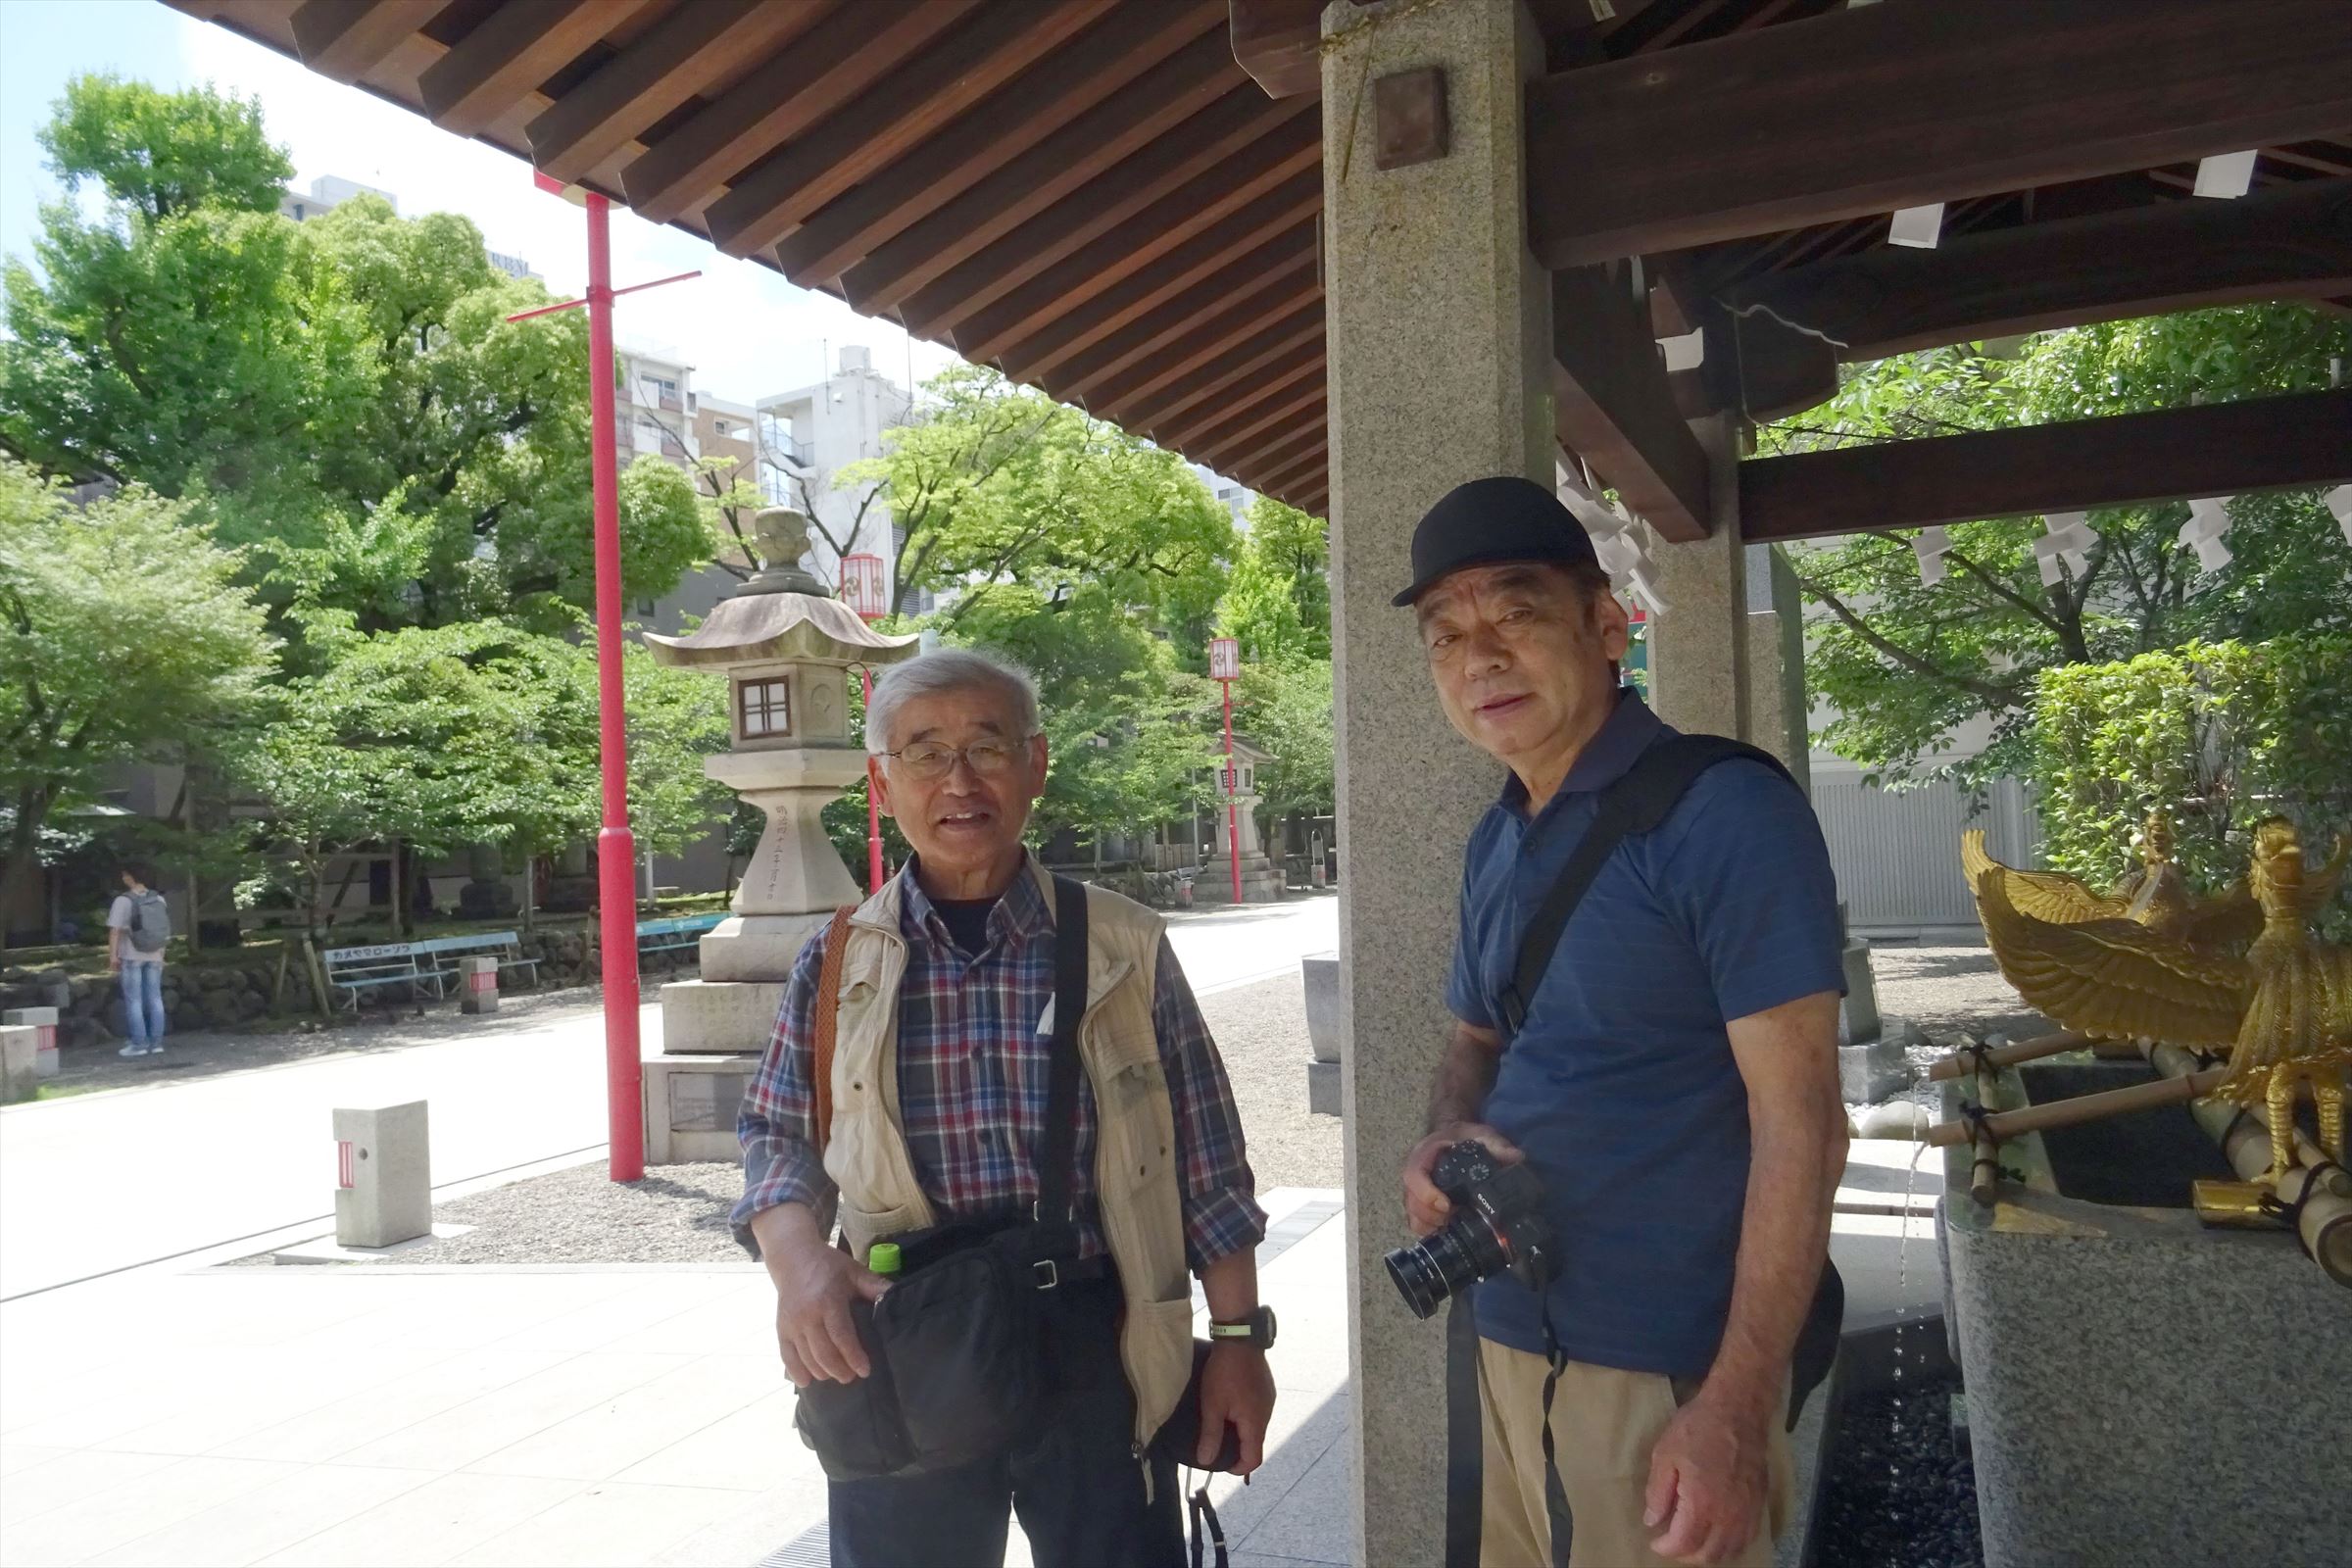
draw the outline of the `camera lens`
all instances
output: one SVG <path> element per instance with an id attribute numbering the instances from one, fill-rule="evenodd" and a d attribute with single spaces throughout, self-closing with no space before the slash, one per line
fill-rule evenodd
<path id="1" fill-rule="evenodd" d="M 1489 1270 L 1482 1268 L 1469 1244 L 1472 1234 L 1465 1219 L 1457 1219 L 1422 1242 L 1389 1251 L 1383 1260 L 1409 1308 L 1420 1318 L 1430 1318 L 1451 1295 L 1475 1282 Z"/>

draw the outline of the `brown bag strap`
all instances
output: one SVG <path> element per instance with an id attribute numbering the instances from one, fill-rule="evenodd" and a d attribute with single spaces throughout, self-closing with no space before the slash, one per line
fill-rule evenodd
<path id="1" fill-rule="evenodd" d="M 836 1047 L 840 982 L 849 927 L 856 906 L 846 906 L 837 908 L 824 934 L 813 1017 L 813 1041 L 812 1095 L 815 1150 L 821 1157 L 828 1146 L 833 1114 L 832 1069 Z"/>

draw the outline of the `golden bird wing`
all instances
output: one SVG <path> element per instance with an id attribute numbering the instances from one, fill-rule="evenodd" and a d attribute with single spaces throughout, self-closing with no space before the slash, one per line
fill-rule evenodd
<path id="1" fill-rule="evenodd" d="M 1988 942 L 2004 975 L 2028 1003 L 2064 1027 L 2108 1037 L 2157 1039 L 2184 1046 L 2228 1047 L 2234 1043 L 2253 975 L 2244 959 L 2199 953 L 2130 920 L 2104 919 L 2068 923 L 2047 921 L 2017 908 L 2005 878 L 1988 873 L 1978 884 L 1979 906 Z"/>
<path id="2" fill-rule="evenodd" d="M 2241 878 L 2220 894 L 2194 900 L 2182 937 L 2191 944 L 2207 950 L 2243 948 L 2260 935 L 2264 924 L 2264 914 L 2246 879 Z"/>
<path id="3" fill-rule="evenodd" d="M 1982 829 L 1969 829 L 1962 835 L 1962 864 L 1972 888 L 1981 888 L 1986 875 L 1997 876 L 2003 884 L 2010 904 L 2019 910 L 2037 919 L 2062 924 L 2124 916 L 2129 901 L 2103 897 L 2095 893 L 2078 879 L 2063 873 L 2018 869 L 1996 860 L 1985 851 Z"/>

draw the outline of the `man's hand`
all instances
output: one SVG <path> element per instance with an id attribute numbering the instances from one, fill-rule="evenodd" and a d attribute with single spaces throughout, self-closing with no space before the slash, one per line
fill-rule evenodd
<path id="1" fill-rule="evenodd" d="M 1265 1434 L 1277 1395 L 1264 1350 L 1241 1342 L 1213 1344 L 1203 1369 L 1200 1398 L 1200 1433 L 1194 1465 L 1203 1469 L 1213 1464 L 1229 1424 L 1238 1431 L 1239 1451 L 1235 1472 L 1247 1476 L 1262 1464 Z"/>
<path id="2" fill-rule="evenodd" d="M 771 1270 L 778 1291 L 777 1333 L 785 1367 L 796 1386 L 805 1387 L 819 1377 L 846 1384 L 868 1375 L 871 1365 L 850 1311 L 855 1297 L 877 1302 L 890 1287 L 889 1283 L 832 1248 L 821 1244 L 812 1249 L 798 1249 Z"/>
<path id="3" fill-rule="evenodd" d="M 1452 1217 L 1452 1204 L 1432 1181 L 1429 1174 L 1439 1154 L 1455 1143 L 1467 1140 L 1483 1143 L 1502 1163 L 1517 1163 L 1525 1157 L 1512 1142 L 1489 1125 L 1464 1120 L 1441 1127 L 1420 1141 L 1407 1155 L 1402 1171 L 1404 1202 L 1409 1224 L 1416 1235 L 1426 1236 L 1440 1230 Z"/>
<path id="4" fill-rule="evenodd" d="M 850 1311 L 856 1297 L 878 1302 L 890 1284 L 829 1245 L 811 1210 L 799 1202 L 784 1202 L 757 1212 L 750 1221 L 753 1234 L 777 1293 L 777 1336 L 784 1365 L 795 1386 L 804 1387 L 820 1378 L 847 1384 L 867 1375 L 872 1370 Z"/>
<path id="5" fill-rule="evenodd" d="M 1661 1557 L 1690 1564 L 1715 1564 L 1735 1556 L 1756 1537 L 1765 1507 L 1770 1416 L 1735 1411 L 1723 1402 L 1710 1400 L 1703 1393 L 1679 1411 L 1653 1447 L 1645 1498 L 1644 1524 L 1660 1531 L 1649 1548 Z"/>

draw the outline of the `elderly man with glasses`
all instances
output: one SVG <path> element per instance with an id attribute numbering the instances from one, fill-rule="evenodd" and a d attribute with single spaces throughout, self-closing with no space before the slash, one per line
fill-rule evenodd
<path id="1" fill-rule="evenodd" d="M 873 1243 L 956 1223 L 1021 1223 L 1039 1207 L 1056 982 L 1055 885 L 1021 841 L 1049 765 L 1033 684 L 1021 670 L 970 650 L 941 650 L 897 666 L 881 679 L 867 713 L 870 787 L 916 852 L 899 875 L 858 908 L 839 935 L 831 1025 L 819 1020 L 826 938 L 812 939 L 795 967 L 771 1041 L 739 1116 L 747 1185 L 735 1221 L 764 1260 L 777 1290 L 780 1353 L 795 1385 L 853 1384 L 874 1370 L 853 1308 L 894 1287 L 864 1265 Z M 1184 1544 L 1174 1457 L 1152 1449 L 1182 1402 L 1196 1399 L 1200 1436 L 1188 1461 L 1206 1463 L 1231 1432 L 1244 1473 L 1258 1465 L 1275 1393 L 1265 1357 L 1274 1325 L 1257 1301 L 1254 1250 L 1264 1231 L 1235 1102 L 1219 1056 L 1155 914 L 1114 894 L 1085 889 L 1086 994 L 1069 1191 L 1076 1259 L 1061 1268 L 1050 1329 L 1051 1406 L 1029 1443 L 973 1464 L 831 1482 L 830 1547 L 836 1565 L 1001 1563 L 1010 1510 L 1017 1511 L 1039 1565 L 1179 1565 Z M 1191 1276 L 1200 1277 L 1214 1325 L 1195 1387 Z M 814 1042 L 828 1026 L 833 1053 L 820 1112 Z M 832 1246 L 826 1220 L 836 1200 L 848 1248 Z"/>

